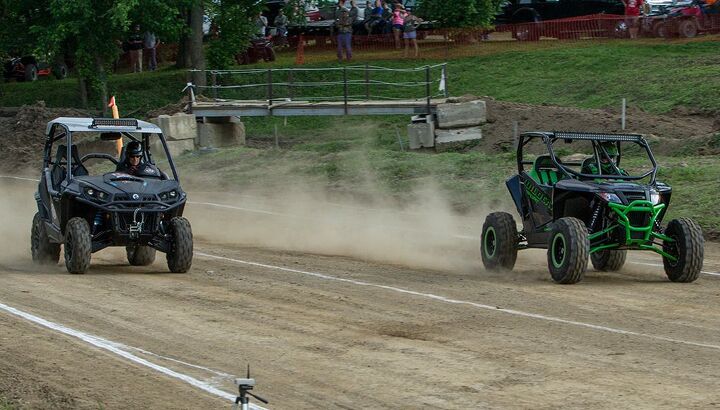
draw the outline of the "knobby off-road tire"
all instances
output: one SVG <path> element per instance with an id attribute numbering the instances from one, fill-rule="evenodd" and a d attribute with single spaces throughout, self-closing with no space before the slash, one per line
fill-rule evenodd
<path id="1" fill-rule="evenodd" d="M 486 270 L 494 271 L 503 270 L 512 270 L 517 258 L 517 246 L 518 238 L 515 221 L 510 214 L 503 212 L 496 212 L 488 215 L 483 226 L 481 241 L 481 251 L 482 261 Z"/>
<path id="2" fill-rule="evenodd" d="M 154 262 L 156 255 L 156 250 L 149 246 L 132 245 L 128 245 L 126 248 L 127 259 L 131 266 L 145 266 L 150 265 Z"/>
<path id="3" fill-rule="evenodd" d="M 671 281 L 676 282 L 687 283 L 695 281 L 698 277 L 703 266 L 704 250 L 704 241 L 701 228 L 692 220 L 688 218 L 678 218 L 670 221 L 664 233 L 676 241 L 663 243 L 663 250 L 668 253 L 678 258 L 678 260 L 674 262 L 663 256 L 663 263 L 666 274 Z"/>
<path id="4" fill-rule="evenodd" d="M 64 250 L 65 260 L 65 264 L 68 272 L 75 274 L 82 274 L 86 272 L 90 266 L 91 256 L 91 237 L 89 225 L 85 219 L 80 217 L 76 217 L 69 220 L 66 226 Z"/>
<path id="5" fill-rule="evenodd" d="M 587 266 L 588 256 L 590 247 L 587 230 L 583 222 L 576 218 L 570 217 L 565 217 L 557 220 L 554 224 L 549 240 L 547 255 L 548 265 L 552 278 L 556 283 L 563 284 L 574 284 L 582 280 Z"/>
<path id="6" fill-rule="evenodd" d="M 611 272 L 620 270 L 623 266 L 626 260 L 627 252 L 626 250 L 612 250 L 606 249 L 594 253 L 590 255 L 592 264 L 597 271 L 606 271 Z"/>
<path id="7" fill-rule="evenodd" d="M 189 221 L 185 218 L 181 217 L 175 217 L 170 222 L 171 243 L 170 250 L 166 255 L 168 268 L 172 273 L 186 273 L 190 268 L 192 263 L 193 251 L 193 240 L 191 228 Z"/>
<path id="8" fill-rule="evenodd" d="M 57 264 L 60 256 L 60 244 L 51 243 L 47 234 L 42 218 L 39 213 L 36 213 L 33 218 L 31 232 L 31 253 L 33 262 L 38 264 L 45 265 Z"/>
<path id="9" fill-rule="evenodd" d="M 38 69 L 36 65 L 34 64 L 28 64 L 25 67 L 24 81 L 36 81 L 38 78 Z"/>

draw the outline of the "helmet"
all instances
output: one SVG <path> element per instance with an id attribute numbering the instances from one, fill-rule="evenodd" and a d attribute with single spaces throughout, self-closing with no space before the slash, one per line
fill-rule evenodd
<path id="1" fill-rule="evenodd" d="M 138 141 L 132 141 L 127 145 L 126 152 L 126 157 L 129 158 L 135 156 L 141 156 L 143 155 L 143 151 L 142 144 Z"/>
<path id="2" fill-rule="evenodd" d="M 618 156 L 618 150 L 617 146 L 615 142 L 607 141 L 605 141 L 600 143 L 600 145 L 604 150 L 607 154 L 609 157 L 613 158 Z"/>

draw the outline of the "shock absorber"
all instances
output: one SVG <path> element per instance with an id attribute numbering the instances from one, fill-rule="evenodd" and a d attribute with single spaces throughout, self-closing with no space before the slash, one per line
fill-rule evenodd
<path id="1" fill-rule="evenodd" d="M 600 201 L 595 200 L 595 205 L 594 205 L 590 223 L 589 228 L 590 228 L 590 232 L 593 233 L 596 231 L 596 225 L 600 215 L 602 208 Z"/>
<path id="2" fill-rule="evenodd" d="M 103 215 L 101 211 L 98 211 L 95 216 L 94 219 L 93 223 L 92 234 L 95 235 L 102 224 L 103 222 Z"/>

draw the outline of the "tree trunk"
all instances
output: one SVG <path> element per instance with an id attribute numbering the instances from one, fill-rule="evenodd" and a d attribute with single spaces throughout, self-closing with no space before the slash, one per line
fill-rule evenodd
<path id="1" fill-rule="evenodd" d="M 190 51 L 190 45 L 189 36 L 186 32 L 182 32 L 179 39 L 178 46 L 176 64 L 176 68 L 191 68 Z M 190 26 L 190 14 L 188 9 L 183 9 L 181 13 L 188 29 Z"/>
<path id="2" fill-rule="evenodd" d="M 190 16 L 190 26 L 191 30 L 190 39 L 190 53 L 192 68 L 197 70 L 205 70 L 206 64 L 203 49 L 203 30 L 202 30 L 204 11 L 203 1 L 199 1 L 192 6 Z M 206 85 L 206 73 L 203 71 L 201 72 L 193 72 L 192 81 L 195 85 L 201 87 Z M 196 94 L 200 94 L 202 89 L 196 89 Z"/>
<path id="3" fill-rule="evenodd" d="M 88 97 L 87 82 L 85 78 L 81 76 L 78 76 L 78 80 L 80 98 L 82 106 L 84 109 L 88 109 Z"/>
<path id="4" fill-rule="evenodd" d="M 108 107 L 107 76 L 105 72 L 105 69 L 102 58 L 96 55 L 95 59 L 97 76 L 98 78 L 98 88 L 100 92 L 101 99 L 102 105 L 102 113 L 104 117 L 107 116 Z"/>

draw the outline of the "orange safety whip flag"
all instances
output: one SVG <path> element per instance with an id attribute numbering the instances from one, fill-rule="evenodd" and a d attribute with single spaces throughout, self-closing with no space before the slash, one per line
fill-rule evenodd
<path id="1" fill-rule="evenodd" d="M 118 108 L 115 101 L 115 97 L 113 95 L 110 99 L 108 106 L 109 107 L 111 108 L 112 116 L 112 118 L 116 119 L 120 119 L 119 114 Z M 115 141 L 116 142 L 118 157 L 120 156 L 123 146 L 123 142 L 122 137 Z"/>

